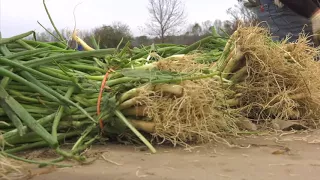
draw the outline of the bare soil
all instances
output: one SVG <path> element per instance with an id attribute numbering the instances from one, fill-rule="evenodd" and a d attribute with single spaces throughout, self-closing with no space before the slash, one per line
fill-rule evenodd
<path id="1" fill-rule="evenodd" d="M 49 173 L 41 173 L 36 167 L 33 173 L 37 173 L 41 174 L 31 179 L 36 180 L 61 180 L 65 179 L 70 180 L 74 179 L 79 180 L 139 180 L 143 179 L 150 180 L 220 180 L 282 180 L 286 179 L 295 180 L 318 180 L 320 176 L 320 131 L 305 133 L 294 133 L 271 135 L 267 135 L 234 140 L 239 147 L 230 147 L 220 144 L 212 143 L 190 149 L 178 148 L 163 146 L 156 147 L 158 152 L 155 154 L 150 154 L 148 150 L 133 146 L 115 145 L 96 146 L 87 152 L 98 155 L 99 159 L 88 165 L 77 166 L 70 168 L 64 168 L 56 169 Z"/>

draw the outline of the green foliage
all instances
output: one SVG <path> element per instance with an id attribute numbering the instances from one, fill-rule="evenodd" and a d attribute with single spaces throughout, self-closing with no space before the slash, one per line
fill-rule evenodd
<path id="1" fill-rule="evenodd" d="M 106 48 L 113 48 L 117 47 L 117 46 L 122 39 L 123 39 L 123 42 L 127 42 L 133 40 L 133 37 L 128 26 L 119 22 L 117 23 L 112 24 L 114 25 L 104 25 L 93 30 L 93 34 L 95 38 L 100 40 L 99 45 L 99 46 L 101 49 Z M 121 48 L 124 46 L 122 45 L 119 47 Z"/>

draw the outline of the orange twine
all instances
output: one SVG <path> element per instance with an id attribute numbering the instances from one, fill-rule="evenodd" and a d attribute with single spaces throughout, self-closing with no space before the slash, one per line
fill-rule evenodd
<path id="1" fill-rule="evenodd" d="M 102 96 L 103 92 L 105 88 L 105 83 L 106 85 L 107 79 L 108 77 L 110 72 L 114 72 L 114 70 L 110 69 L 106 72 L 106 73 L 101 84 L 99 95 L 97 103 L 97 114 L 99 117 L 100 113 L 100 108 Z M 99 119 L 99 124 L 101 129 L 103 129 L 104 128 L 103 121 L 102 119 Z"/>

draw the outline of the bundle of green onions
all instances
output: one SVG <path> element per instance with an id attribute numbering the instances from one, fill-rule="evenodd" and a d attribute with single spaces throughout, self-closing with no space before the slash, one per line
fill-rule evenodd
<path id="1" fill-rule="evenodd" d="M 289 119 L 304 121 L 308 124 L 318 125 L 320 108 L 320 80 L 317 80 L 319 64 L 312 60 L 317 51 L 309 46 L 303 36 L 297 43 L 274 43 L 265 29 L 254 27 L 240 28 L 227 41 L 213 32 L 212 36 L 207 37 L 189 46 L 169 44 L 155 44 L 146 47 L 130 49 L 130 42 L 122 48 L 99 49 L 98 45 L 94 48 L 89 47 L 74 33 L 73 38 L 76 42 L 82 44 L 86 51 L 80 52 L 70 49 L 60 35 L 60 42 L 42 42 L 24 39 L 34 33 L 32 31 L 9 38 L 0 38 L 0 142 L 5 146 L 0 155 L 43 165 L 52 165 L 63 166 L 57 162 L 67 158 L 82 162 L 87 161 L 81 152 L 104 137 L 118 136 L 128 132 L 134 135 L 155 154 L 156 150 L 142 133 L 167 140 L 174 144 L 193 142 L 209 142 L 240 131 L 243 120 L 256 121 L 262 120 Z M 23 159 L 12 154 L 22 151 L 42 147 L 51 147 L 60 157 L 50 162 L 39 162 Z M 66 140 L 70 140 L 72 147 L 68 149 L 61 148 Z"/>
<path id="2" fill-rule="evenodd" d="M 197 53 L 192 53 L 205 39 L 187 47 L 183 47 L 185 51 L 180 51 L 174 56 L 163 58 L 158 54 L 159 61 L 147 63 L 145 55 L 134 58 L 129 54 L 137 49 L 130 49 L 128 45 L 121 49 L 95 49 L 88 47 L 88 51 L 78 52 L 68 48 L 61 42 L 47 43 L 22 39 L 34 33 L 30 32 L 0 40 L 0 75 L 1 79 L 0 94 L 0 129 L 2 133 L 0 143 L 6 144 L 2 155 L 7 155 L 28 149 L 40 147 L 52 147 L 62 158 L 72 158 L 81 162 L 85 159 L 79 153 L 105 135 L 118 135 L 129 130 L 153 151 L 157 152 L 140 130 L 168 140 L 185 142 L 195 139 L 199 142 L 203 140 L 210 141 L 216 133 L 237 131 L 239 119 L 261 120 L 274 119 L 307 119 L 309 123 L 317 120 L 320 99 L 316 96 L 320 82 L 312 85 L 310 79 L 314 81 L 318 66 L 317 62 L 311 61 L 316 51 L 308 46 L 304 38 L 295 44 L 275 43 L 270 40 L 267 32 L 263 29 L 253 27 L 249 28 L 240 28 L 229 40 L 218 62 L 210 65 L 201 64 Z M 67 151 L 61 149 L 64 139 L 72 139 L 73 147 Z M 215 49 L 209 53 L 221 53 Z M 108 71 L 113 67 L 117 67 L 114 71 Z M 203 127 L 208 132 L 202 133 Z M 180 55 L 189 52 L 188 56 Z M 168 113 L 162 116 L 160 112 Z M 304 93 L 309 91 L 311 96 Z"/>
<path id="3" fill-rule="evenodd" d="M 218 48 L 199 58 L 198 62 L 213 63 L 221 53 L 226 41 L 220 37 L 209 36 L 189 46 L 166 44 L 153 45 L 148 47 L 130 49 L 128 43 L 122 48 L 99 49 L 97 45 L 94 49 L 88 46 L 84 46 L 86 51 L 80 52 L 70 49 L 54 25 L 45 5 L 48 15 L 58 35 L 59 42 L 42 42 L 24 39 L 33 34 L 32 31 L 8 38 L 0 38 L 0 142 L 3 146 L 3 150 L 0 155 L 18 160 L 44 165 L 66 166 L 57 163 L 67 158 L 81 162 L 85 162 L 86 158 L 80 153 L 94 143 L 106 136 L 118 135 L 128 130 L 135 135 L 155 154 L 156 150 L 142 134 L 139 130 L 149 133 L 155 132 L 156 126 L 155 122 L 145 120 L 146 107 L 136 105 L 140 102 L 135 97 L 139 96 L 139 92 L 147 89 L 151 91 L 159 91 L 171 94 L 177 97 L 182 96 L 184 88 L 179 84 L 184 81 L 202 79 L 217 76 L 217 71 L 206 71 L 206 73 L 199 73 L 164 71 L 157 67 L 157 63 L 152 63 L 148 56 L 154 53 L 157 60 L 174 55 L 188 54 L 202 49 L 208 43 Z M 61 157 L 49 162 L 40 162 L 24 159 L 13 154 L 15 153 L 41 147 L 50 147 Z M 71 140 L 72 148 L 62 148 L 66 140 Z M 73 38 L 80 44 L 82 40 L 73 33 Z M 112 68 L 116 68 L 115 71 L 108 71 Z"/>
<path id="4" fill-rule="evenodd" d="M 133 132 L 149 147 L 152 152 L 156 151 L 152 146 L 136 128 L 146 130 L 146 126 L 152 127 L 152 124 L 140 125 L 146 122 L 129 120 L 124 116 L 137 115 L 132 109 L 128 100 L 136 90 L 136 88 L 145 84 L 163 84 L 155 88 L 171 91 L 175 91 L 164 84 L 179 82 L 190 79 L 197 79 L 215 76 L 215 73 L 197 76 L 186 73 L 165 72 L 155 69 L 153 63 L 143 66 L 139 63 L 133 63 L 123 64 L 121 68 L 108 76 L 108 67 L 115 64 L 109 63 L 108 59 L 125 58 L 126 47 L 119 51 L 115 49 L 104 49 L 79 52 L 69 49 L 62 43 L 47 43 L 23 39 L 34 32 L 31 31 L 20 35 L 9 38 L 0 39 L 0 77 L 1 81 L 0 92 L 0 115 L 1 121 L 0 128 L 2 132 L 0 142 L 6 145 L 2 154 L 7 155 L 32 148 L 45 147 L 52 147 L 62 157 L 58 159 L 71 158 L 82 162 L 84 158 L 79 153 L 100 138 L 99 132 L 113 133 L 128 128 Z M 65 151 L 60 148 L 63 140 L 77 138 L 71 150 Z M 200 43 L 196 43 L 184 49 L 193 50 Z"/>

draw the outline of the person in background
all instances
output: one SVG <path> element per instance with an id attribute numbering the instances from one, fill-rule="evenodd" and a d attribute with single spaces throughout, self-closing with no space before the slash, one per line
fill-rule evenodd
<path id="1" fill-rule="evenodd" d="M 290 38 L 289 41 L 292 42 L 297 40 L 301 32 L 303 32 L 310 37 L 310 41 L 315 45 L 319 45 L 320 39 L 320 5 L 319 0 L 248 0 L 244 4 L 245 6 L 254 10 L 258 17 L 259 21 L 267 23 L 261 23 L 261 25 L 265 24 L 269 28 L 274 40 L 284 40 L 289 34 Z"/>

